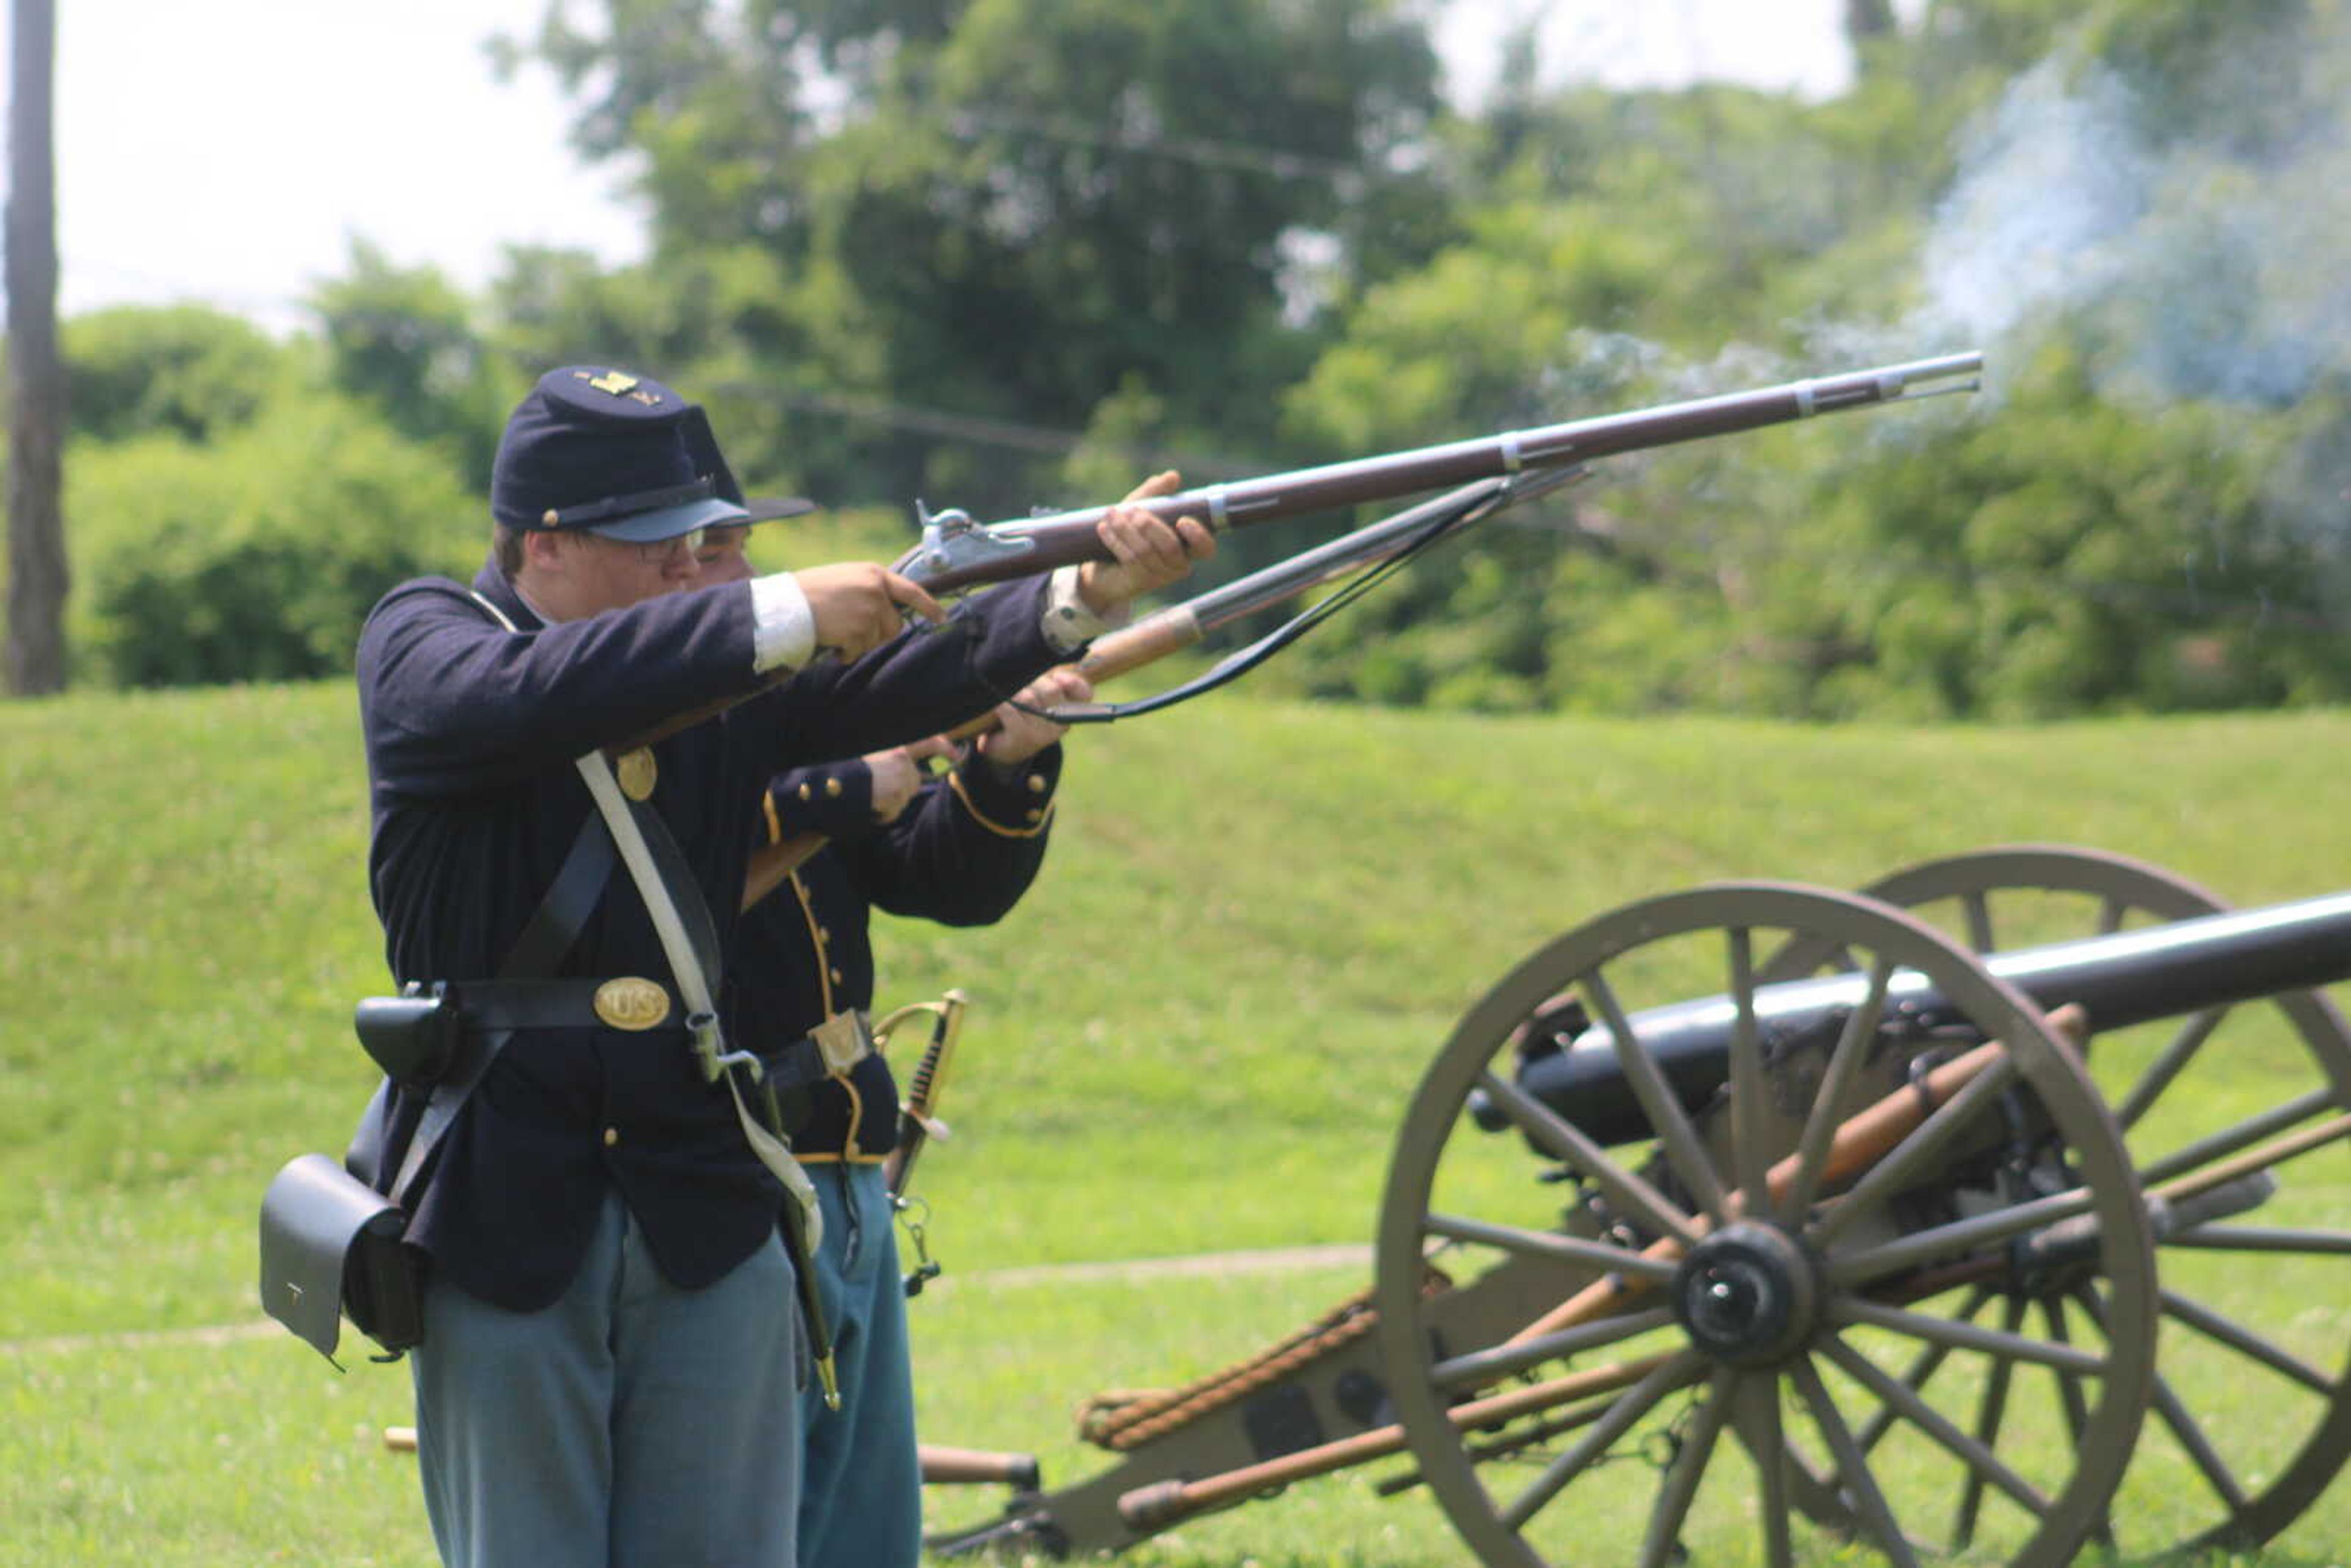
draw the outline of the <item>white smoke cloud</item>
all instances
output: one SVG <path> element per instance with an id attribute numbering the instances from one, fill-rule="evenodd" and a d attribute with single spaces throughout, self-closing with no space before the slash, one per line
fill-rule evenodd
<path id="1" fill-rule="evenodd" d="M 2076 77 L 2060 61 L 2051 59 L 2019 78 L 1962 156 L 1962 174 L 1938 212 L 1922 260 L 1929 304 L 1922 315 L 1968 341 L 1987 344 L 2004 339 L 2037 312 L 2077 306 L 2115 287 L 2127 267 L 2131 235 L 2148 210 L 2158 166 L 2133 140 L 2131 96 L 2103 70 Z"/>
<path id="2" fill-rule="evenodd" d="M 2151 105 L 2108 69 L 2060 55 L 2023 75 L 1968 136 L 1954 184 L 1937 211 L 1921 259 L 1925 301 L 1905 330 L 1961 339 L 2012 359 L 2031 350 L 2033 334 L 2062 316 L 2091 327 L 2102 391 L 2113 397 L 2218 400 L 2276 407 L 2295 402 L 2342 363 L 2351 334 L 2351 220 L 2340 197 L 2351 171 L 2337 63 L 2351 57 L 2339 8 L 2329 7 L 2285 48 L 2245 50 L 2231 81 L 2203 84 L 2193 105 Z"/>

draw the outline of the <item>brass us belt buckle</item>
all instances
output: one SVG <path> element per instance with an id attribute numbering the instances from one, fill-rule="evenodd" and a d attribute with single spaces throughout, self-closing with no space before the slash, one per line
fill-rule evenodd
<path id="1" fill-rule="evenodd" d="M 872 1051 L 871 1036 L 863 1015 L 856 1011 L 833 1014 L 810 1031 L 810 1037 L 817 1044 L 830 1073 L 846 1073 Z"/>
<path id="2" fill-rule="evenodd" d="M 606 1025 L 619 1030 L 639 1031 L 653 1029 L 664 1021 L 671 1011 L 668 992 L 659 984 L 641 977 L 624 977 L 606 981 L 598 987 L 591 1000 L 595 1013 Z"/>

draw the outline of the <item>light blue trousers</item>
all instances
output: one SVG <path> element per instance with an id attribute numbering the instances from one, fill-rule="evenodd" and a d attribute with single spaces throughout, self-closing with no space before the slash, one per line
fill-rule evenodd
<path id="1" fill-rule="evenodd" d="M 921 1551 L 921 1484 L 904 1293 L 888 1192 L 880 1166 L 841 1164 L 807 1167 L 823 1205 L 825 1234 L 815 1268 L 836 1353 L 842 1399 L 839 1411 L 827 1411 L 813 1380 L 801 1399 L 805 1449 L 799 1496 L 799 1568 L 914 1568 Z"/>
<path id="2" fill-rule="evenodd" d="M 410 1354 L 417 1398 L 420 1470 L 435 1543 L 447 1568 L 794 1568 L 799 1450 L 798 1312 L 790 1264 L 775 1240 L 705 1291 L 678 1291 L 661 1276 L 619 1196 L 610 1195 L 580 1274 L 559 1301 L 541 1312 L 508 1312 L 438 1281 L 426 1289 L 424 1343 Z"/>

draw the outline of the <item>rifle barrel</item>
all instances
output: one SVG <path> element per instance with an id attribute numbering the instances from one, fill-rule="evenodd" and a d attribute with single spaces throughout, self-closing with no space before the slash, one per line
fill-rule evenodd
<path id="1" fill-rule="evenodd" d="M 1976 382 L 1941 385 L 1981 371 L 1982 354 L 1970 351 L 1390 454 L 1195 489 L 1136 503 L 1165 520 L 1192 516 L 1220 530 L 1581 462 L 1593 458 L 1707 438 L 1919 395 L 1974 389 Z M 1103 506 L 927 534 L 925 542 L 898 563 L 899 570 L 935 593 L 1103 558 L 1093 528 L 1113 508 Z"/>

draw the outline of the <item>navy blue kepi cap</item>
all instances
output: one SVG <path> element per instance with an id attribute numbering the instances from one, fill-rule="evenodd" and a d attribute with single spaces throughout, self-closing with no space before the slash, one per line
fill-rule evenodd
<path id="1" fill-rule="evenodd" d="M 566 367 L 547 372 L 510 415 L 495 460 L 491 494 L 493 517 L 507 528 L 528 530 L 582 528 L 629 542 L 656 542 L 707 527 L 753 523 L 812 512 L 813 503 L 800 498 L 746 498 L 722 458 L 702 407 L 657 382 L 616 368 Z"/>

